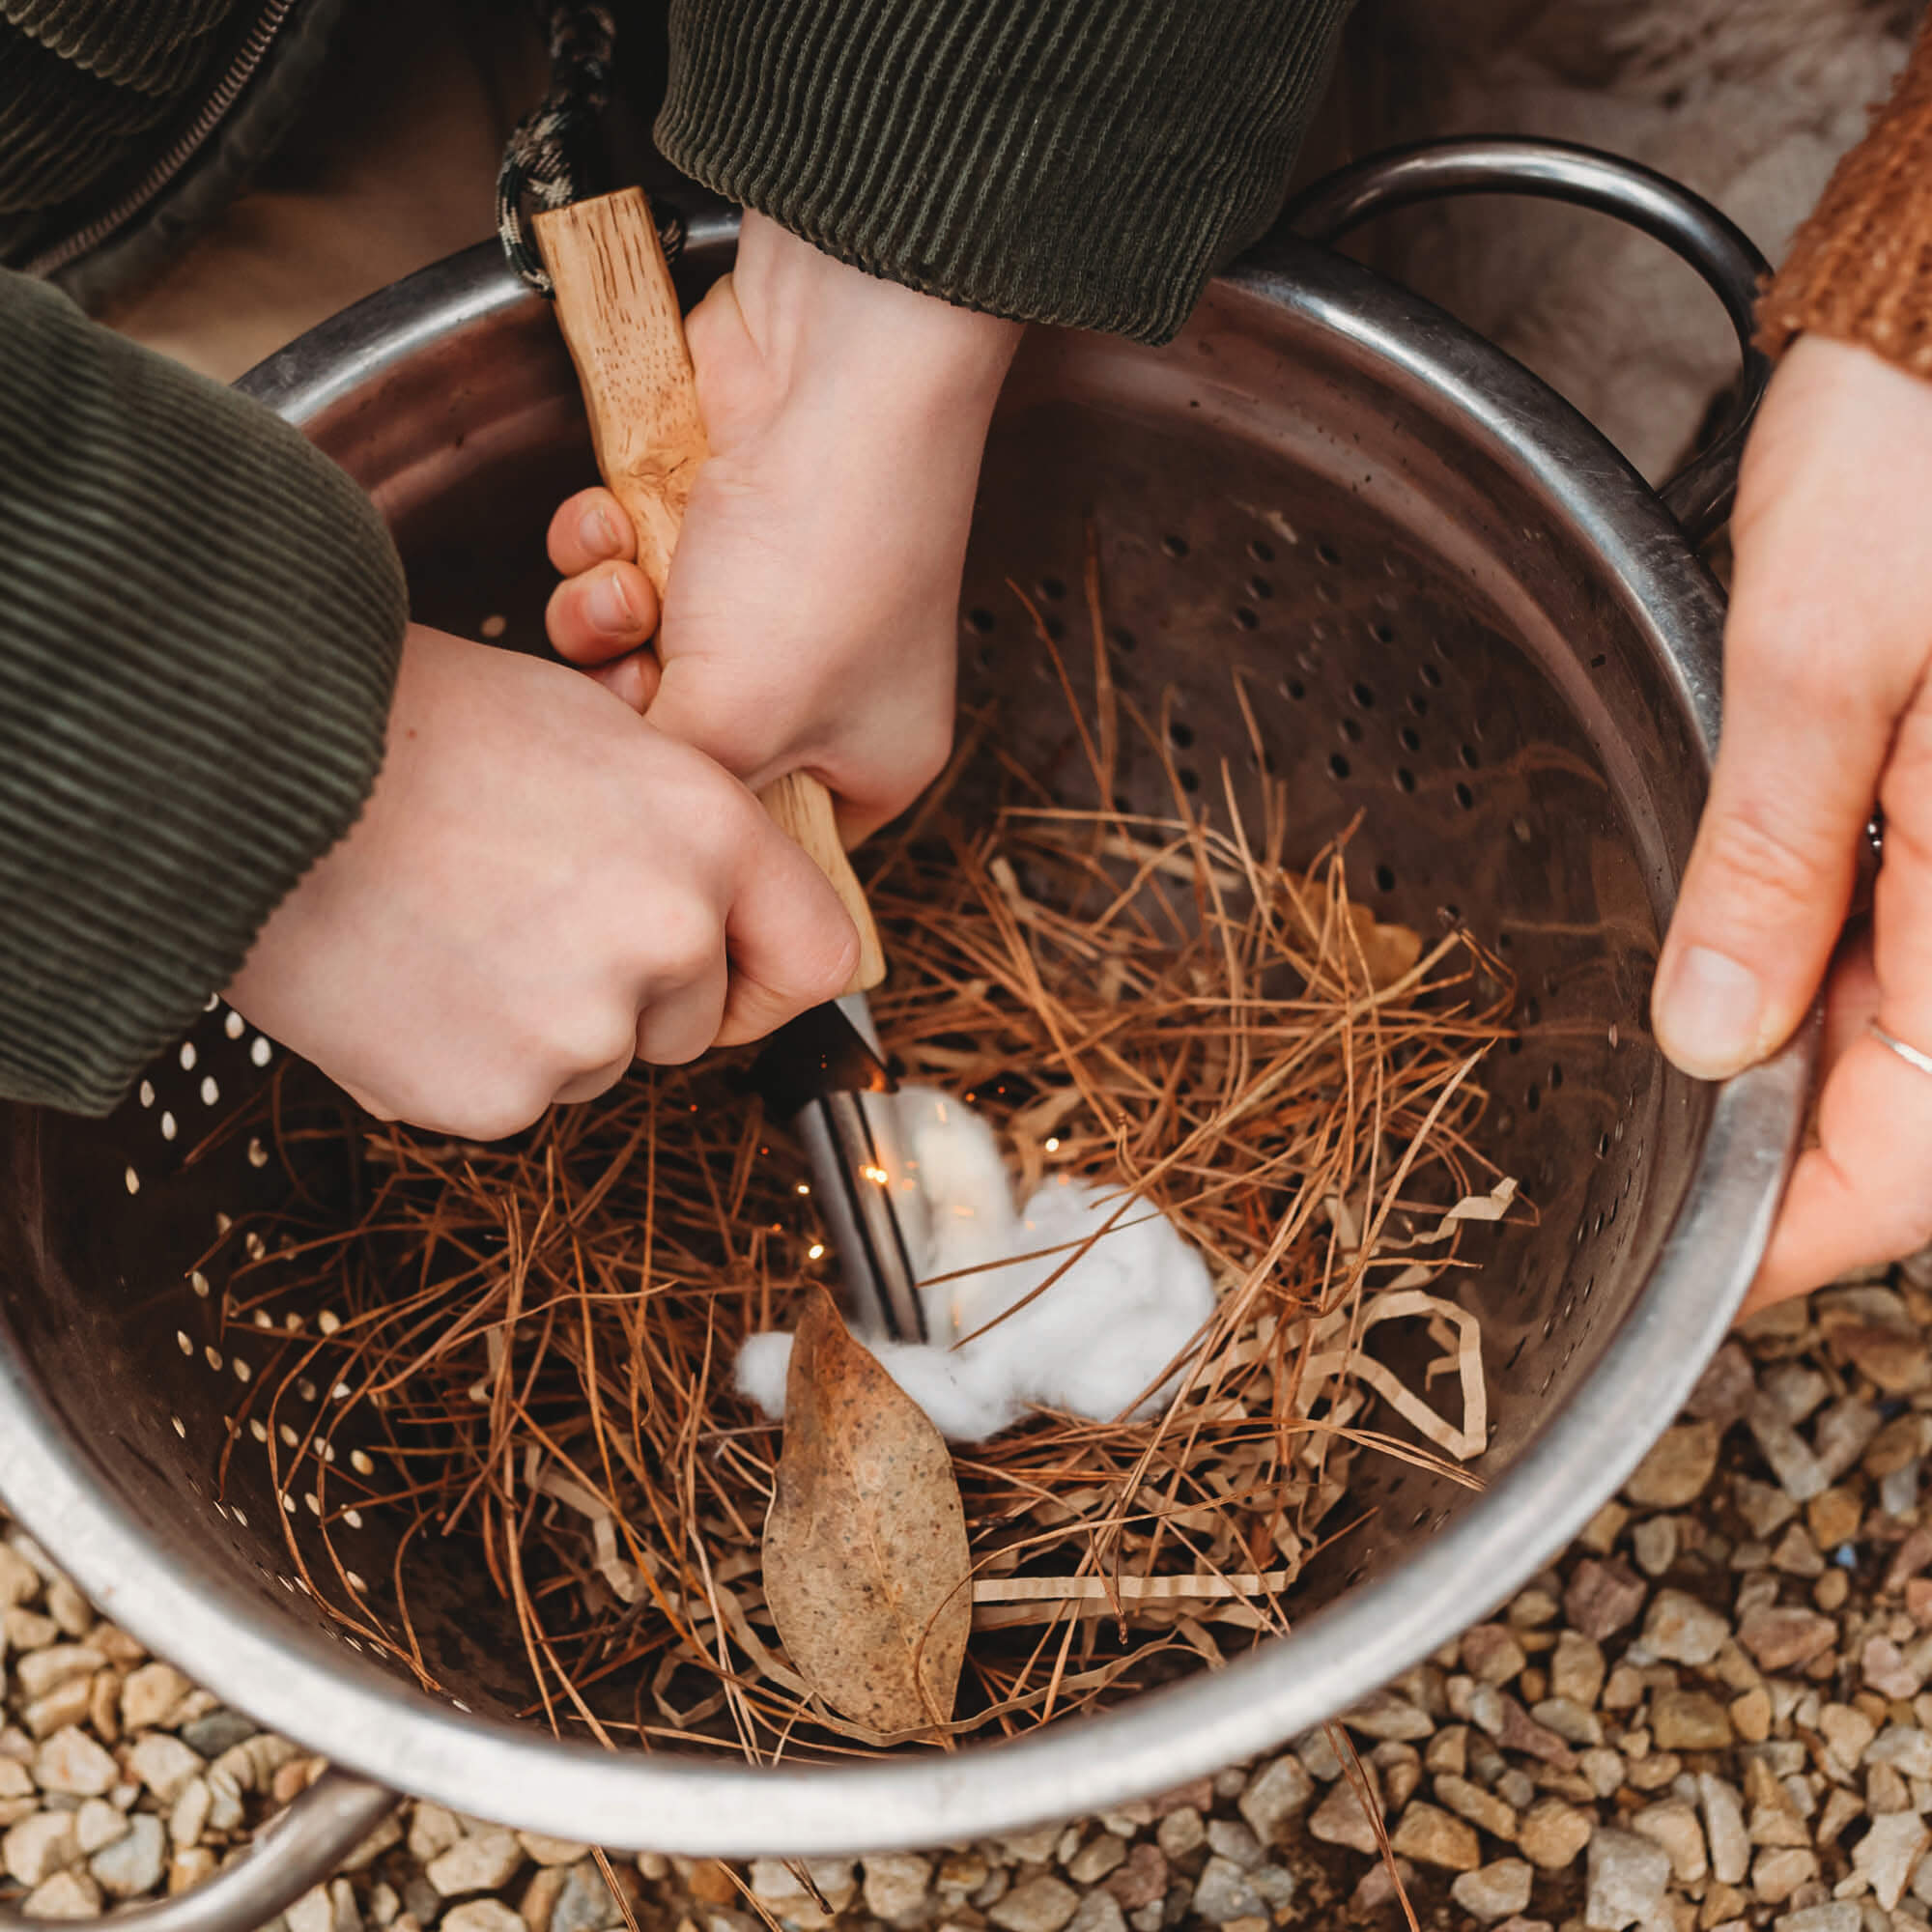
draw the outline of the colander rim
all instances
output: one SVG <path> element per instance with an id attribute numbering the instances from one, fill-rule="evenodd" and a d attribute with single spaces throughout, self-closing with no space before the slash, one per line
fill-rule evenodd
<path id="1" fill-rule="evenodd" d="M 1679 1408 L 1730 1324 L 1764 1243 L 1797 1139 L 1816 1044 L 1812 1027 L 1776 1058 L 1719 1090 L 1684 1204 L 1648 1282 L 1592 1377 L 1491 1489 L 1406 1560 L 1231 1665 L 1017 1740 L 852 1767 L 753 1768 L 691 1756 L 613 1752 L 552 1739 L 428 1698 L 299 1627 L 270 1634 L 257 1617 L 195 1588 L 188 1564 L 166 1555 L 163 1528 L 143 1524 L 90 1469 L 98 1460 L 47 1403 L 14 1348 L 0 1349 L 0 1485 L 15 1517 L 112 1621 L 253 1719 L 342 1767 L 457 1811 L 576 1841 L 714 1856 L 820 1856 L 932 1846 L 1103 1810 L 1271 1750 L 1370 1694 L 1490 1611 L 1548 1562 L 1617 1489 Z M 1524 369 L 1430 306 L 1338 255 L 1277 241 L 1217 278 L 1216 288 L 1271 302 L 1293 297 L 1383 352 L 1431 364 L 1451 389 L 1478 381 L 1515 458 L 1587 497 L 1637 593 L 1703 607 L 1707 629 L 1721 621 L 1717 590 L 1660 504 L 1601 436 Z M 532 300 L 487 242 L 431 267 L 317 327 L 237 385 L 304 423 L 454 327 Z M 1716 728 L 1716 665 L 1681 664 L 1682 692 L 1709 753 Z M 729 223 L 694 223 L 691 249 L 729 245 Z"/>

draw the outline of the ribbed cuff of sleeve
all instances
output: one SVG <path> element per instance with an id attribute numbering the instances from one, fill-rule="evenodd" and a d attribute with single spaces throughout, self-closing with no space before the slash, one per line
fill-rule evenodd
<path id="1" fill-rule="evenodd" d="M 17 276 L 0 276 L 0 534 L 8 563 L 0 607 L 0 1094 L 89 1114 L 110 1110 L 137 1071 L 234 976 L 263 921 L 302 873 L 355 820 L 379 770 L 407 605 L 401 566 L 384 525 L 360 491 L 299 436 L 257 406 L 87 322 L 65 298 Z"/>
<path id="2" fill-rule="evenodd" d="M 1858 344 L 1922 376 L 1932 376 L 1932 32 L 1922 31 L 1889 100 L 1878 112 L 1866 138 L 1840 161 L 1816 211 L 1807 218 L 1759 305 L 1759 340 L 1766 353 L 1776 355 L 1800 333 L 1814 332 Z"/>
<path id="3" fill-rule="evenodd" d="M 1179 329 L 1211 271 L 1264 226 L 1278 202 L 1325 75 L 1349 0 L 671 0 L 671 82 L 656 133 L 661 150 L 683 171 L 852 265 L 955 303 L 1016 319 L 1096 328 L 1157 343 Z"/>

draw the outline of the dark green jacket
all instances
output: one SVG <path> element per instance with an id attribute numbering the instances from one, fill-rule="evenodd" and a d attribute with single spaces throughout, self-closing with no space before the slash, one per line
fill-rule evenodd
<path id="1" fill-rule="evenodd" d="M 32 274 L 0 272 L 0 1094 L 98 1113 L 231 976 L 273 904 L 354 821 L 375 778 L 405 614 L 401 568 L 381 522 L 344 477 L 263 411 L 104 332 Z M 1212 268 L 1265 224 L 1286 181 L 1349 0 L 671 0 L 617 9 L 628 32 L 669 34 L 669 85 L 656 132 L 666 156 L 691 175 L 871 272 L 993 313 L 1163 340 L 1180 327 Z M 156 264 L 243 184 L 315 70 L 341 0 L 0 0 L 0 262 L 57 279 L 83 299 Z"/>

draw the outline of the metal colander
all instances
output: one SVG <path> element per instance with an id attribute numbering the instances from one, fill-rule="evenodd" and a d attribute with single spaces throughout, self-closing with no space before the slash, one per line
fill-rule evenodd
<path id="1" fill-rule="evenodd" d="M 1241 677 L 1308 852 L 1361 814 L 1351 873 L 1378 912 L 1432 932 L 1464 923 L 1519 975 L 1520 1037 L 1493 1061 L 1487 1148 L 1538 1204 L 1537 1223 L 1507 1228 L 1459 1291 L 1482 1318 L 1494 1430 L 1477 1493 L 1392 1459 L 1362 1459 L 1353 1496 L 1369 1517 L 1308 1578 L 1302 1626 L 1236 1665 L 1013 1744 L 837 1770 L 766 1770 L 560 1744 L 512 1716 L 526 1696 L 519 1631 L 469 1549 L 420 1538 L 407 1551 L 416 1640 L 461 1703 L 433 1700 L 320 1611 L 289 1561 L 287 1524 L 320 1578 L 341 1580 L 315 1534 L 313 1467 L 282 1450 L 278 1481 L 246 1424 L 251 1387 L 279 1372 L 283 1335 L 223 1321 L 241 1234 L 226 1219 L 292 1185 L 261 1139 L 237 1133 L 205 1158 L 185 1158 L 266 1077 L 274 1050 L 218 1006 L 102 1124 L 16 1109 L 0 1128 L 0 1481 L 10 1505 L 111 1615 L 233 1704 L 353 1772 L 319 1785 L 270 1850 L 160 1916 L 211 1927 L 260 1921 L 381 1813 L 386 1786 L 556 1836 L 698 1852 L 811 1854 L 947 1841 L 1107 1805 L 1244 1757 L 1334 1715 L 1478 1619 L 1561 1548 L 1663 1429 L 1735 1310 L 1767 1229 L 1798 1126 L 1807 1067 L 1803 1047 L 1718 1091 L 1676 1075 L 1649 1040 L 1646 989 L 1709 770 L 1722 603 L 1691 542 L 1723 513 L 1742 417 L 1663 504 L 1591 429 L 1527 373 L 1439 313 L 1323 248 L 1281 233 L 1218 280 L 1172 349 L 1036 330 L 1016 365 L 990 442 L 961 615 L 964 691 L 1038 687 L 1039 704 L 1007 704 L 1010 753 L 1052 784 L 1065 768 L 1065 711 L 1006 581 L 1072 630 L 1090 526 L 1114 612 L 1113 677 L 1153 715 L 1170 688 L 1174 758 L 1212 812 L 1225 762 L 1252 809 L 1261 774 L 1232 690 Z M 265 363 L 243 385 L 300 425 L 375 495 L 411 562 L 416 614 L 461 634 L 540 638 L 547 513 L 594 474 L 574 375 L 548 312 L 487 247 L 450 260 L 353 308 Z M 1653 175 L 1572 149 L 1487 142 L 1368 163 L 1303 200 L 1301 226 L 1325 234 L 1390 201 L 1459 188 L 1510 186 L 1614 207 L 1685 251 L 1747 326 L 1757 257 L 1720 216 Z M 379 1609 L 398 1554 L 384 1511 L 348 1509 L 331 1543 Z M 687 297 L 729 263 L 729 217 L 688 199 Z M 1168 781 L 1151 754 L 1125 752 L 1122 804 L 1158 811 Z M 357 1481 L 349 1434 L 330 1442 L 329 1507 L 353 1503 Z"/>

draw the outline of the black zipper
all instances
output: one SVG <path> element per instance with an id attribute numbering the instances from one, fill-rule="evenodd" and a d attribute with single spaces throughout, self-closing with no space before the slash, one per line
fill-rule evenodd
<path id="1" fill-rule="evenodd" d="M 98 217 L 24 265 L 28 275 L 44 276 L 59 270 L 117 234 L 154 202 L 210 140 L 262 63 L 297 0 L 266 0 L 247 37 L 190 125 L 128 192 Z"/>

